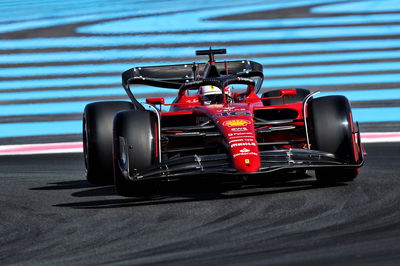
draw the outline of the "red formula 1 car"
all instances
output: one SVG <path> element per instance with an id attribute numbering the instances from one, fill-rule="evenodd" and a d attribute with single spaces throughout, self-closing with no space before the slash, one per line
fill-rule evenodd
<path id="1" fill-rule="evenodd" d="M 257 176 L 267 179 L 274 173 L 303 173 L 307 170 L 314 170 L 318 180 L 324 183 L 346 182 L 354 179 L 363 163 L 363 154 L 358 126 L 353 123 L 350 105 L 345 96 L 331 96 L 316 98 L 307 89 L 286 89 L 269 91 L 257 96 L 263 81 L 262 65 L 249 60 L 216 62 L 213 55 L 226 53 L 225 49 L 213 49 L 196 51 L 196 55 L 209 55 L 209 63 L 200 63 L 132 68 L 122 74 L 123 85 L 132 102 L 115 101 L 90 103 L 86 106 L 83 118 L 83 139 L 87 179 L 92 183 L 114 183 L 118 193 L 122 195 L 134 195 L 144 189 L 150 182 L 207 176 L 222 176 L 230 178 L 246 178 Z M 146 104 L 140 104 L 133 94 L 131 88 L 135 84 L 177 89 L 178 95 L 172 103 L 168 104 L 161 98 L 146 98 Z"/>

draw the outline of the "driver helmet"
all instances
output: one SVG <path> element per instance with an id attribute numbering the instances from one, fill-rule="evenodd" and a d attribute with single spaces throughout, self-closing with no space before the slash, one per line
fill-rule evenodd
<path id="1" fill-rule="evenodd" d="M 221 89 L 219 87 L 211 85 L 207 85 L 205 86 L 201 86 L 199 90 L 199 95 L 204 104 L 219 104 L 223 102 L 223 97 Z"/>

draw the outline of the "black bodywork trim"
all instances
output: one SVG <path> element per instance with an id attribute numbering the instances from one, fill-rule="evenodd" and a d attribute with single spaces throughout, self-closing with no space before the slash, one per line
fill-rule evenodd
<path id="1" fill-rule="evenodd" d="M 204 126 L 200 125 L 196 125 L 194 126 L 188 126 L 170 127 L 163 127 L 162 126 L 161 131 L 186 131 L 203 130 L 207 130 L 214 129 L 217 127 L 214 125 L 206 125 Z"/>
<path id="2" fill-rule="evenodd" d="M 245 173 L 239 172 L 232 166 L 230 156 L 226 154 L 200 155 L 192 155 L 171 159 L 164 163 L 158 164 L 143 170 L 142 173 L 130 173 L 128 178 L 132 181 L 147 180 L 160 180 L 172 178 L 189 178 L 194 175 L 205 175 L 209 174 L 228 175 L 256 175 L 273 173 L 279 171 L 289 171 L 301 169 L 305 169 L 310 170 L 320 168 L 358 168 L 362 166 L 364 162 L 364 157 L 361 151 L 359 155 L 360 160 L 358 162 L 351 164 L 336 158 L 334 154 L 314 150 L 302 149 L 290 149 L 286 150 L 260 151 L 261 166 L 258 172 L 252 173 Z"/>
<path id="3" fill-rule="evenodd" d="M 160 86 L 168 88 L 179 88 L 182 83 L 197 80 L 196 73 L 193 72 L 192 64 L 177 64 L 175 65 L 152 66 L 144 67 L 134 67 L 122 73 L 122 84 L 128 84 L 138 79 L 151 80 L 148 84 L 155 86 Z M 251 72 L 258 72 L 262 73 L 263 69 L 262 65 L 256 62 L 248 60 L 240 60 L 236 61 L 226 61 L 229 68 L 229 75 L 235 75 L 245 77 L 249 77 Z M 225 62 L 215 62 L 214 64 L 220 71 L 220 75 L 226 75 L 225 70 Z M 192 63 L 199 70 L 199 74 L 202 76 L 202 71 L 208 63 Z"/>

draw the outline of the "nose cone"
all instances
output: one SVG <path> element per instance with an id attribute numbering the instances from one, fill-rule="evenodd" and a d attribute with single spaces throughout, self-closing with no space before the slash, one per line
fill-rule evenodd
<path id="1" fill-rule="evenodd" d="M 248 173 L 257 172 L 259 169 L 261 164 L 256 136 L 254 129 L 253 115 L 247 104 L 236 104 L 231 105 L 210 107 L 207 110 L 220 128 L 221 132 L 223 133 L 228 144 L 233 164 L 237 171 L 244 173 Z"/>
<path id="2" fill-rule="evenodd" d="M 249 125 L 234 128 L 226 135 L 229 145 L 233 164 L 236 169 L 240 172 L 246 173 L 255 172 L 259 170 L 261 164 L 260 159 L 257 141 L 255 135 L 253 128 L 254 127 L 252 123 L 249 123 Z M 235 129 L 240 129 L 239 131 L 235 131 Z"/>
<path id="3" fill-rule="evenodd" d="M 251 173 L 256 172 L 259 170 L 260 166 L 260 160 L 259 156 L 251 155 L 242 155 L 234 158 L 233 161 L 235 167 L 239 172 L 246 173 Z"/>

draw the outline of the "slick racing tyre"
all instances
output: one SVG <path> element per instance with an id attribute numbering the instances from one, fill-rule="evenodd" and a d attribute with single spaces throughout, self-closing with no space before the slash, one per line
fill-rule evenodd
<path id="1" fill-rule="evenodd" d="M 83 136 L 84 158 L 86 170 L 86 177 L 89 182 L 93 184 L 113 184 L 113 162 L 112 153 L 113 119 L 118 112 L 135 108 L 132 103 L 120 101 L 108 101 L 106 102 L 97 102 L 86 105 L 83 116 Z"/>
<path id="2" fill-rule="evenodd" d="M 312 149 L 328 152 L 333 154 L 345 164 L 355 164 L 358 159 L 357 147 L 355 143 L 355 138 L 353 132 L 353 124 L 350 105 L 346 97 L 342 96 L 328 96 L 310 100 L 308 107 L 308 115 L 310 126 L 310 140 Z M 316 177 L 318 181 L 324 184 L 333 184 L 339 182 L 344 182 L 351 181 L 357 177 L 358 173 L 358 168 L 326 168 L 322 169 L 315 169 Z"/>
<path id="3" fill-rule="evenodd" d="M 305 99 L 306 96 L 310 94 L 310 91 L 306 89 L 298 88 L 296 90 L 296 95 L 290 96 L 286 96 L 285 99 L 281 98 L 266 99 L 262 99 L 264 106 L 268 106 L 288 104 L 292 103 L 301 102 Z M 278 97 L 281 95 L 280 90 L 271 90 L 273 91 L 268 91 L 262 94 L 262 98 L 267 97 Z"/>
<path id="4" fill-rule="evenodd" d="M 141 110 L 127 111 L 118 113 L 114 121 L 113 157 L 114 167 L 114 182 L 117 193 L 123 196 L 136 196 L 151 193 L 152 183 L 140 180 L 134 181 L 130 180 L 127 175 L 134 176 L 141 173 L 142 170 L 157 162 L 158 156 L 158 129 L 157 120 L 155 114 L 149 111 Z"/>

